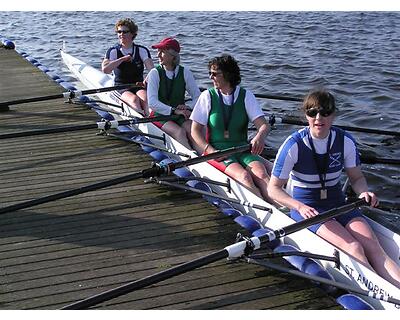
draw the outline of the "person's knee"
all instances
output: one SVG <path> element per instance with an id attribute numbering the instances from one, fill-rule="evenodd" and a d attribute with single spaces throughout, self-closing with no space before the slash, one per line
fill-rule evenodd
<path id="1" fill-rule="evenodd" d="M 365 252 L 363 247 L 360 242 L 359 242 L 355 240 L 349 243 L 347 249 L 348 247 L 347 252 L 356 257 L 361 257 L 365 256 Z"/>
<path id="2" fill-rule="evenodd" d="M 259 163 L 251 168 L 251 173 L 255 179 L 260 180 L 262 180 L 268 182 L 270 178 L 265 168 L 262 164 L 263 163 Z"/>
<path id="3" fill-rule="evenodd" d="M 176 130 L 176 136 L 178 141 L 182 141 L 183 139 L 183 141 L 187 140 L 187 134 L 186 130 L 182 127 L 178 127 Z"/>
<path id="4" fill-rule="evenodd" d="M 249 186 L 253 186 L 254 184 L 253 178 L 252 177 L 250 173 L 245 170 L 241 170 L 243 171 L 240 174 L 240 179 L 245 185 Z"/>

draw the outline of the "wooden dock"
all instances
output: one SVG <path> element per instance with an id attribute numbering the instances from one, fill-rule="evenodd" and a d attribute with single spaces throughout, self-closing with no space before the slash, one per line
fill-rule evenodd
<path id="1" fill-rule="evenodd" d="M 57 309 L 65 305 L 221 249 L 234 242 L 237 232 L 246 232 L 199 196 L 146 183 L 141 179 L 134 181 L 33 207 L 0 215 L 0 309 Z M 137 146 L 98 135 L 95 130 L 80 131 L 0 140 L 0 208 L 6 206 L 135 172 L 150 167 L 152 159 Z M 307 281 L 252 265 L 222 261 L 98 305 L 96 309 L 334 309 L 341 309 L 333 299 Z M 0 134 L 95 122 L 98 118 L 95 113 L 84 107 L 68 104 L 60 100 L 10 106 L 10 111 L 0 112 Z M 0 48 L 0 66 L 3 75 L 0 79 L 0 102 L 64 92 L 61 87 L 14 51 Z"/>

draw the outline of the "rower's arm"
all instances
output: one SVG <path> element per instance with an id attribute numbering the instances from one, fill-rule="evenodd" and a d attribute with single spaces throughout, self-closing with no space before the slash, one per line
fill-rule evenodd
<path id="1" fill-rule="evenodd" d="M 193 139 L 195 143 L 197 153 L 200 155 L 204 153 L 211 153 L 216 151 L 212 146 L 207 143 L 205 139 L 204 132 L 205 127 L 199 123 L 195 121 L 192 121 L 191 128 L 191 134 Z"/>
<path id="2" fill-rule="evenodd" d="M 154 68 L 154 64 L 151 58 L 149 58 L 144 61 L 145 68 L 149 71 Z"/>
<path id="3" fill-rule="evenodd" d="M 270 127 L 266 120 L 264 116 L 263 116 L 255 119 L 253 122 L 257 129 L 258 129 L 257 132 L 258 135 L 262 135 L 263 139 L 268 135 Z"/>
<path id="4" fill-rule="evenodd" d="M 378 204 L 378 200 L 376 196 L 373 192 L 369 192 L 368 189 L 368 185 L 364 175 L 361 170 L 361 166 L 355 166 L 357 167 L 350 168 L 346 168 L 346 172 L 350 180 L 350 181 L 352 188 L 356 194 L 358 194 L 360 198 L 364 198 L 367 202 L 371 204 L 371 206 L 377 206 Z"/>
<path id="5" fill-rule="evenodd" d="M 257 133 L 256 134 L 251 141 L 252 149 L 252 153 L 255 154 L 261 154 L 264 148 L 265 144 L 265 139 L 269 131 L 269 126 L 267 122 L 264 117 L 264 116 L 255 119 L 253 122 L 257 129 Z"/>
<path id="6" fill-rule="evenodd" d="M 128 55 L 115 60 L 110 60 L 106 58 L 103 59 L 102 64 L 102 72 L 108 74 L 109 74 L 123 62 L 126 61 L 128 61 L 132 58 Z"/>
<path id="7" fill-rule="evenodd" d="M 300 209 L 304 204 L 296 200 L 289 195 L 283 188 L 285 184 L 286 184 L 288 180 L 286 179 L 287 180 L 280 179 L 273 175 L 272 174 L 269 182 L 268 185 L 268 194 L 273 200 L 286 207 L 290 209 L 294 209 L 298 211 L 300 211 Z"/>

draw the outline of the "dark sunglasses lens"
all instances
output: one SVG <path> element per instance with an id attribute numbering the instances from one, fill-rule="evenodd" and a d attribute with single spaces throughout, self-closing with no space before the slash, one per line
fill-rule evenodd
<path id="1" fill-rule="evenodd" d="M 330 116 L 332 113 L 332 111 L 330 110 L 321 110 L 320 112 L 321 116 L 326 117 Z"/>
<path id="2" fill-rule="evenodd" d="M 123 33 L 121 34 L 126 34 L 130 31 L 126 30 L 118 30 L 117 33 L 119 34 Z"/>
<path id="3" fill-rule="evenodd" d="M 319 109 L 314 108 L 310 108 L 312 109 L 308 109 L 306 112 L 306 115 L 313 118 L 316 117 L 317 113 L 318 115 Z"/>
<path id="4" fill-rule="evenodd" d="M 326 117 L 330 116 L 333 112 L 333 110 L 329 109 L 323 109 L 311 108 L 306 111 L 306 115 L 313 118 L 317 116 L 318 112 L 321 116 Z"/>

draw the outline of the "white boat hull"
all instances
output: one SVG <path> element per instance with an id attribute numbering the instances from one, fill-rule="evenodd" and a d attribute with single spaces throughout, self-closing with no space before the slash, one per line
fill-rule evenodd
<path id="1" fill-rule="evenodd" d="M 340 261 L 340 268 L 336 268 L 333 262 L 319 261 L 333 277 L 339 282 L 353 285 L 365 290 L 369 290 L 387 296 L 400 298 L 400 290 L 338 249 L 310 231 L 306 229 L 284 237 L 284 243 L 292 245 L 303 251 L 318 254 L 332 256 L 335 250 L 339 251 Z M 255 195 L 238 182 L 230 179 L 232 192 L 228 193 L 225 187 L 217 186 L 212 186 L 214 191 L 227 197 L 258 204 L 272 209 L 272 214 L 265 211 L 244 206 L 240 209 L 255 218 L 264 226 L 271 229 L 277 229 L 295 222 L 284 213 Z M 112 77 L 61 51 L 62 58 L 69 69 L 82 84 L 90 89 L 114 85 Z M 372 220 L 368 219 L 385 249 L 395 261 L 399 264 L 400 250 L 400 236 Z M 226 175 L 207 163 L 199 163 L 188 168 L 197 176 L 204 177 L 218 181 L 227 181 Z M 361 297 L 377 309 L 399 310 L 400 306 L 363 296 Z M 196 155 L 178 142 L 166 135 L 166 146 L 172 149 L 195 157 Z M 142 132 L 161 136 L 165 133 L 152 124 L 148 123 L 135 126 Z M 98 95 L 103 101 L 117 103 L 119 94 L 107 92 Z M 125 106 L 125 112 L 133 116 L 141 117 L 137 112 Z M 149 138 L 155 145 L 164 146 L 159 140 Z M 172 157 L 179 160 L 187 160 L 174 154 Z M 126 119 L 126 117 L 115 116 L 116 119 Z"/>

